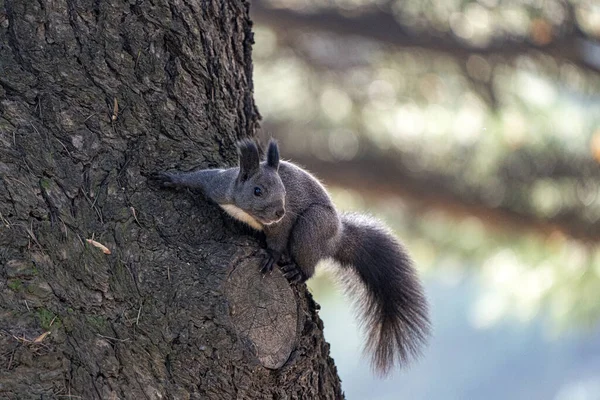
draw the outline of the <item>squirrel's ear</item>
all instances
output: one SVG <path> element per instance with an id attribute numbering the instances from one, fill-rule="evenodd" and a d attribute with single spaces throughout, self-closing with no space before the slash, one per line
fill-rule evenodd
<path id="1" fill-rule="evenodd" d="M 259 156 L 258 149 L 254 141 L 247 139 L 242 141 L 238 142 L 239 164 L 240 169 L 239 174 L 239 178 L 242 182 L 253 176 L 259 169 Z"/>
<path id="2" fill-rule="evenodd" d="M 277 143 L 275 140 L 271 139 L 269 142 L 268 146 L 267 157 L 267 165 L 277 170 L 279 165 L 279 152 Z"/>

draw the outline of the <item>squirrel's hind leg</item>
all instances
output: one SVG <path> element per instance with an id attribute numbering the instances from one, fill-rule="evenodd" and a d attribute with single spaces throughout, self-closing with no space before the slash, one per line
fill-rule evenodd
<path id="1" fill-rule="evenodd" d="M 314 274 L 316 265 L 321 259 L 326 258 L 332 255 L 335 248 L 336 241 L 341 225 L 337 212 L 332 206 L 322 205 L 313 205 L 304 211 L 298 218 L 290 237 L 290 253 L 297 266 L 302 272 L 307 280 Z"/>

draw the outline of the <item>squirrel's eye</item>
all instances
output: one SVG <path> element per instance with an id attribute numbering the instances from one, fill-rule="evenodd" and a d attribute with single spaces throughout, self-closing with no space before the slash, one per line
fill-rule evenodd
<path id="1" fill-rule="evenodd" d="M 254 190 L 254 195 L 256 196 L 260 196 L 262 195 L 262 191 L 259 187 L 255 187 Z"/>

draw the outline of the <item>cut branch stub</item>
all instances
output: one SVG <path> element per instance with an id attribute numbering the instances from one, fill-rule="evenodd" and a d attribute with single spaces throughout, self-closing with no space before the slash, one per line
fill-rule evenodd
<path id="1" fill-rule="evenodd" d="M 252 258 L 246 259 L 235 265 L 229 275 L 225 284 L 225 294 L 229 302 L 229 309 L 233 324 L 245 343 L 251 343 L 251 349 L 264 367 L 271 369 L 278 369 L 286 363 L 297 342 L 297 326 L 298 316 L 296 300 L 292 288 L 279 270 L 275 268 L 272 273 L 264 276 L 259 272 L 262 258 Z"/>

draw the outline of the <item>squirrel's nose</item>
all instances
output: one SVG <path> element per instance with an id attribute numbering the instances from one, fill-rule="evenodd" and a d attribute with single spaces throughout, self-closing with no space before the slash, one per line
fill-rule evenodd
<path id="1" fill-rule="evenodd" d="M 276 217 L 279 218 L 283 217 L 285 213 L 285 210 L 284 209 L 280 209 L 275 212 Z"/>

